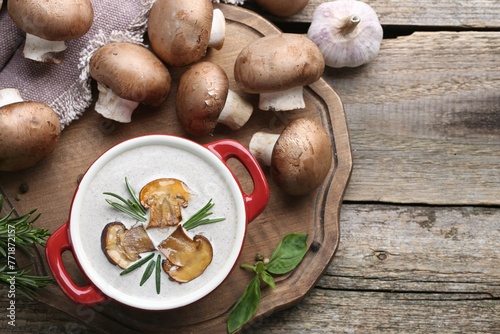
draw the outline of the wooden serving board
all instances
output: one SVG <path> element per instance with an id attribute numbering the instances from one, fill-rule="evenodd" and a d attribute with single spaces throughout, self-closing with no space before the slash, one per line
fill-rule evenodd
<path id="1" fill-rule="evenodd" d="M 253 263 L 257 251 L 269 256 L 276 245 L 287 233 L 308 233 L 309 251 L 299 267 L 287 276 L 277 278 L 276 289 L 263 288 L 262 301 L 252 323 L 265 316 L 299 302 L 311 289 L 327 267 L 338 247 L 340 206 L 352 169 L 352 156 L 344 111 L 339 96 L 321 79 L 305 89 L 306 109 L 280 113 L 259 111 L 256 107 L 250 121 L 240 130 L 234 133 L 220 125 L 210 138 L 190 138 L 202 143 L 224 138 L 236 139 L 247 146 L 253 133 L 259 131 L 280 132 L 284 125 L 295 118 L 306 117 L 320 121 L 329 134 L 334 148 L 334 162 L 326 180 L 316 192 L 302 197 L 291 197 L 283 194 L 268 177 L 271 197 L 267 209 L 249 225 L 244 248 L 237 264 L 226 281 L 203 300 L 176 310 L 157 312 L 138 310 L 111 301 L 91 307 L 73 304 L 55 285 L 46 289 L 37 297 L 39 301 L 76 317 L 87 325 L 106 332 L 193 332 L 198 331 L 223 333 L 226 329 L 226 320 L 232 306 L 241 295 L 252 276 L 250 272 L 239 268 L 241 263 Z M 10 204 L 21 214 L 37 208 L 41 216 L 36 225 L 53 231 L 67 220 L 73 195 L 79 178 L 96 158 L 110 147 L 124 140 L 137 136 L 154 133 L 170 134 L 188 137 L 178 124 L 175 112 L 175 85 L 167 102 L 159 108 L 138 107 L 130 124 L 119 124 L 106 121 L 91 108 L 64 130 L 56 151 L 48 158 L 29 170 L 13 173 L 0 173 L 0 185 Z M 233 78 L 233 64 L 240 50 L 250 42 L 265 35 L 280 33 L 277 27 L 253 12 L 233 5 L 215 5 L 223 11 L 227 22 L 227 36 L 223 48 L 218 51 L 210 50 L 205 59 L 220 64 L 229 76 L 231 89 L 249 99 L 257 106 L 257 97 L 240 92 Z M 74 281 L 83 285 L 87 282 L 69 252 L 62 257 Z M 251 190 L 252 184 L 243 167 L 236 162 L 230 164 L 246 190 Z M 37 268 L 41 274 L 48 272 L 43 254 Z M 171 69 L 174 84 L 185 68 Z M 27 193 L 20 193 L 19 186 L 24 183 L 30 187 Z M 264 169 L 268 176 L 270 170 Z"/>

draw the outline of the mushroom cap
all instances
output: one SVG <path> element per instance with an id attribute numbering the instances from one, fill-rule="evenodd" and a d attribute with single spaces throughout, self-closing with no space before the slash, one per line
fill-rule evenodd
<path id="1" fill-rule="evenodd" d="M 265 36 L 254 41 L 241 50 L 235 62 L 234 69 L 235 80 L 243 91 L 250 93 L 266 93 L 286 90 L 298 86 L 305 86 L 318 80 L 323 73 L 325 65 L 323 56 L 317 45 L 303 35 L 288 33 Z"/>
<path id="2" fill-rule="evenodd" d="M 292 121 L 283 130 L 274 147 L 271 162 L 271 176 L 278 186 L 287 193 L 293 195 L 303 195 L 317 188 L 324 180 L 329 171 L 332 164 L 333 156 L 332 144 L 328 134 L 320 125 L 315 122 L 305 118 L 300 118 Z"/>
<path id="3" fill-rule="evenodd" d="M 90 61 L 90 75 L 99 83 L 109 88 L 117 95 L 121 98 L 153 106 L 159 106 L 166 100 L 170 92 L 171 84 L 171 77 L 168 70 L 158 57 L 145 47 L 137 44 L 126 42 L 117 42 L 115 43 L 109 43 L 101 47 L 95 52 Z"/>
<path id="4" fill-rule="evenodd" d="M 206 53 L 210 37 L 213 15 L 213 6 L 210 0 L 156 0 L 151 9 L 148 18 L 148 36 L 152 49 L 158 57 L 167 63 L 173 66 L 184 66 L 195 62 L 203 57 Z"/>
<path id="5" fill-rule="evenodd" d="M 7 2 L 7 7 L 9 14 L 16 25 L 25 32 L 50 41 L 64 41 L 77 38 L 83 36 L 90 28 L 93 22 L 94 14 L 93 8 L 90 0 L 48 0 L 44 1 L 36 0 L 17 0 Z"/>
<path id="6" fill-rule="evenodd" d="M 273 15 L 285 17 L 295 15 L 307 6 L 309 0 L 256 0 L 257 4 L 264 9 Z"/>
<path id="7" fill-rule="evenodd" d="M 211 134 L 217 124 L 218 118 L 226 103 L 229 89 L 229 83 L 227 75 L 221 66 L 211 62 L 200 62 L 193 65 L 184 72 L 179 80 L 176 97 L 176 109 L 179 121 L 185 130 L 190 133 L 199 136 Z"/>
<path id="8" fill-rule="evenodd" d="M 0 171 L 15 171 L 29 168 L 33 166 L 41 160 L 51 154 L 55 149 L 60 138 L 61 128 L 59 119 L 56 113 L 47 105 L 43 103 L 25 101 L 27 102 L 17 102 L 6 105 L 0 108 Z"/>

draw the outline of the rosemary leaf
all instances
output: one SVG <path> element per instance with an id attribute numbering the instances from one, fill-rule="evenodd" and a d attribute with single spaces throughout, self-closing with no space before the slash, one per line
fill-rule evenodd
<path id="1" fill-rule="evenodd" d="M 129 194 L 132 198 L 132 200 L 126 199 L 119 195 L 114 193 L 108 192 L 104 192 L 103 194 L 111 196 L 117 199 L 123 203 L 115 202 L 106 198 L 106 202 L 116 209 L 126 214 L 139 221 L 143 222 L 147 221 L 145 208 L 141 205 L 139 199 L 132 188 L 127 178 L 125 178 L 126 187 Z"/>
<path id="2" fill-rule="evenodd" d="M 199 226 L 204 225 L 215 223 L 225 220 L 225 218 L 220 218 L 208 219 L 208 217 L 214 213 L 208 211 L 212 209 L 214 205 L 211 198 L 204 207 L 203 207 L 186 221 L 183 226 L 186 230 L 190 230 Z"/>
<path id="3" fill-rule="evenodd" d="M 140 282 L 140 286 L 142 286 L 149 278 L 153 272 L 155 268 L 155 264 L 156 264 L 155 260 L 151 260 L 145 270 L 142 277 Z"/>

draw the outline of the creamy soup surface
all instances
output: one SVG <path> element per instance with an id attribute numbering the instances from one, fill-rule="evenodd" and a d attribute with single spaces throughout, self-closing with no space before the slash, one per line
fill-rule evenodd
<path id="1" fill-rule="evenodd" d="M 237 231 L 237 224 L 244 224 L 244 217 L 238 217 L 237 204 L 226 176 L 222 175 L 213 165 L 196 155 L 183 149 L 161 145 L 150 145 L 131 149 L 113 158 L 91 179 L 90 186 L 82 197 L 81 210 L 76 210 L 79 218 L 78 231 L 81 237 L 81 246 L 87 259 L 91 262 L 91 272 L 87 273 L 98 287 L 109 296 L 124 293 L 128 296 L 140 300 L 149 301 L 181 298 L 203 287 L 206 282 L 214 278 L 221 267 L 225 265 L 235 246 Z M 101 248 L 101 234 L 105 225 L 110 222 L 117 221 L 122 222 L 128 229 L 137 223 L 134 219 L 111 207 L 104 199 L 108 198 L 117 201 L 102 192 L 110 192 L 118 194 L 125 198 L 129 198 L 125 182 L 125 176 L 137 194 L 144 185 L 153 180 L 166 177 L 178 179 L 186 183 L 193 193 L 187 208 L 182 210 L 183 222 L 205 205 L 211 198 L 214 203 L 212 218 L 225 217 L 224 221 L 210 225 L 200 226 L 186 233 L 192 237 L 197 234 L 202 234 L 211 242 L 214 253 L 212 262 L 201 276 L 189 282 L 181 284 L 170 280 L 167 274 L 162 270 L 161 277 L 161 294 L 156 293 L 154 274 L 141 288 L 139 284 L 146 265 L 124 276 L 119 275 L 122 269 L 110 263 L 105 256 Z M 168 228 L 149 228 L 147 232 L 156 246 L 173 232 L 175 227 Z M 102 277 L 102 283 L 93 280 L 92 276 Z M 145 253 L 141 256 L 146 256 L 150 253 Z"/>

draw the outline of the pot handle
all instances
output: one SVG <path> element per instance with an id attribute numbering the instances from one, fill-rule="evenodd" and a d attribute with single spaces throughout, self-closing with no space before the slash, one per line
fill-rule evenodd
<path id="1" fill-rule="evenodd" d="M 203 145 L 214 154 L 226 165 L 233 175 L 242 193 L 245 205 L 247 222 L 248 223 L 257 217 L 265 208 L 269 200 L 269 189 L 267 180 L 259 164 L 253 155 L 249 152 L 247 148 L 237 141 L 228 139 L 223 139 Z M 228 159 L 235 158 L 246 168 L 253 182 L 253 192 L 249 194 L 244 192 L 239 181 L 227 164 Z"/>
<path id="2" fill-rule="evenodd" d="M 72 300 L 80 304 L 90 305 L 100 303 L 106 301 L 107 297 L 102 294 L 94 285 L 83 286 L 79 286 L 74 283 L 63 264 L 62 256 L 63 252 L 68 251 L 73 252 L 69 239 L 69 221 L 61 226 L 47 239 L 46 246 L 46 255 L 49 266 L 56 281 L 66 295 Z"/>

